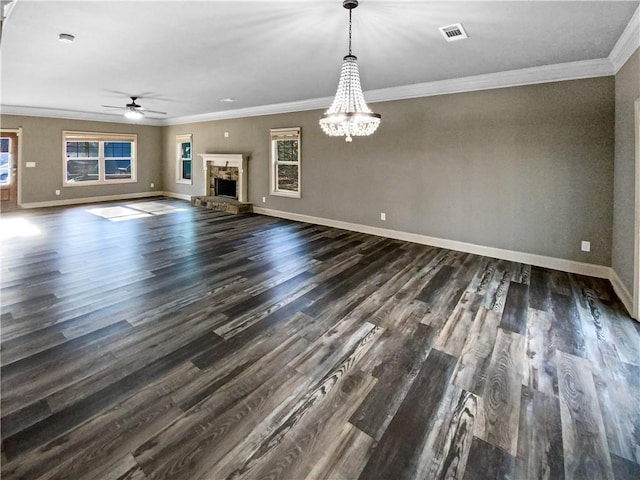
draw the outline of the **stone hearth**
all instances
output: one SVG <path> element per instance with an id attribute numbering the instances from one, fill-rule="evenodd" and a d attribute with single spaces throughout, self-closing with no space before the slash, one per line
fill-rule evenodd
<path id="1" fill-rule="evenodd" d="M 222 211 L 234 214 L 248 213 L 252 213 L 252 203 L 243 202 L 225 197 L 209 196 L 195 196 L 190 199 L 193 206 L 199 206 L 215 210 Z"/>
<path id="2" fill-rule="evenodd" d="M 198 154 L 203 159 L 204 179 L 204 194 L 201 196 L 192 197 L 192 205 L 204 207 L 236 214 L 243 213 L 252 212 L 252 204 L 247 202 L 247 177 L 246 173 L 247 163 L 247 158 L 241 154 Z M 218 196 L 215 187 L 215 179 L 234 181 L 236 185 L 235 199 L 227 196 Z"/>

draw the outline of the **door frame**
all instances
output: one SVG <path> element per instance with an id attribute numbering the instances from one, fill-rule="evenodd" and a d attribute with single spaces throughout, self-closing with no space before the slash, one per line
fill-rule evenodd
<path id="1" fill-rule="evenodd" d="M 635 246 L 634 253 L 635 257 L 634 266 L 633 295 L 633 309 L 632 316 L 636 319 L 640 321 L 640 97 L 634 101 L 635 109 L 635 199 L 635 223 L 634 227 L 635 239 Z"/>
<path id="2" fill-rule="evenodd" d="M 18 140 L 18 149 L 16 163 L 17 161 L 17 172 L 16 199 L 16 203 L 18 207 L 22 207 L 22 190 L 21 186 L 22 182 L 22 145 L 23 141 L 22 134 L 23 129 L 20 127 L 18 128 L 0 128 L 0 132 L 13 133 L 17 134 Z"/>

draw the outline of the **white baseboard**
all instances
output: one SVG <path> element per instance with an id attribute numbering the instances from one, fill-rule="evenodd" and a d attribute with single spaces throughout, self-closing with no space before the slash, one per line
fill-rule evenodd
<path id="1" fill-rule="evenodd" d="M 610 274 L 609 279 L 612 285 L 615 292 L 620 299 L 631 317 L 633 314 L 633 298 L 631 294 L 622 281 L 614 269 L 610 267 Z"/>
<path id="2" fill-rule="evenodd" d="M 165 191 L 163 192 L 162 192 L 164 196 L 183 200 L 190 201 L 191 201 L 191 195 L 183 194 L 172 192 Z"/>
<path id="3" fill-rule="evenodd" d="M 19 205 L 22 208 L 26 209 L 50 207 L 99 202 L 124 200 L 142 198 L 160 196 L 164 195 L 166 192 L 157 191 L 155 192 L 145 192 L 125 194 L 88 197 L 39 202 L 35 202 L 23 203 Z"/>
<path id="4" fill-rule="evenodd" d="M 394 230 L 305 215 L 253 206 L 254 213 L 287 219 L 333 227 L 363 233 L 406 241 L 453 250 L 510 261 L 600 278 L 610 279 L 611 268 L 607 266 L 589 264 L 575 261 L 485 246 Z"/>

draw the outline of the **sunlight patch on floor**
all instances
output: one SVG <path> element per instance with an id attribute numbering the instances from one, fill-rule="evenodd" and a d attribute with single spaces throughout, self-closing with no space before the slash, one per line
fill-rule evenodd
<path id="1" fill-rule="evenodd" d="M 131 203 L 125 206 L 116 206 L 92 208 L 87 210 L 88 213 L 105 218 L 111 221 L 116 222 L 167 214 L 186 210 L 187 209 L 164 204 L 163 202 L 152 202 Z"/>
<path id="2" fill-rule="evenodd" d="M 128 207 L 155 215 L 159 215 L 181 211 L 186 211 L 188 208 L 177 207 L 160 202 L 149 201 L 151 202 L 145 202 L 126 205 Z"/>
<path id="3" fill-rule="evenodd" d="M 24 218 L 0 218 L 0 239 L 7 239 L 21 237 L 31 237 L 39 235 L 41 231 L 38 227 L 26 219 Z"/>

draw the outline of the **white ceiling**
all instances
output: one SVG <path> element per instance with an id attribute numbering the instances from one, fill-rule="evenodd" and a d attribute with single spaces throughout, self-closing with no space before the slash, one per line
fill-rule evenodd
<path id="1" fill-rule="evenodd" d="M 342 58 L 347 52 L 348 14 L 340 0 L 256 1 L 93 1 L 15 0 L 2 30 L 0 103 L 4 113 L 32 112 L 36 114 L 125 121 L 121 114 L 100 105 L 125 105 L 134 94 L 145 108 L 168 112 L 162 123 L 188 119 L 207 118 L 206 114 L 235 115 L 228 110 L 258 111 L 265 106 L 294 102 L 320 109 L 335 92 Z M 358 56 L 363 88 L 366 92 L 513 70 L 607 58 L 637 9 L 640 1 L 550 1 L 472 2 L 392 1 L 362 0 L 353 14 L 353 53 Z M 448 44 L 437 28 L 461 21 L 470 38 Z M 60 33 L 71 33 L 77 38 L 73 44 L 63 44 L 56 39 Z M 236 98 L 236 103 L 223 103 L 222 98 Z M 145 123 L 155 123 L 148 115 Z"/>

